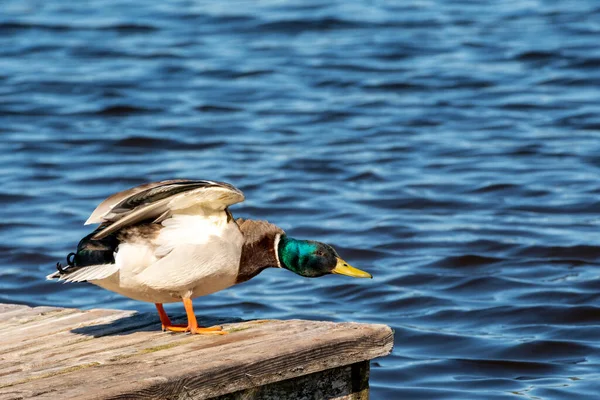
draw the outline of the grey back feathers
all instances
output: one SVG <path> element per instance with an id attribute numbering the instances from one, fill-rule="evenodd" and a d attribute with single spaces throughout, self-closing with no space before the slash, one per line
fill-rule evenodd
<path id="1" fill-rule="evenodd" d="M 257 275 L 263 270 L 268 267 L 274 267 L 278 266 L 276 251 L 274 247 L 275 239 L 277 235 L 284 235 L 285 233 L 282 229 L 266 221 L 248 220 L 240 218 L 236 221 L 244 237 L 238 277 L 235 283 L 240 283 L 248 280 Z"/>
<path id="2" fill-rule="evenodd" d="M 120 230 L 117 234 L 117 238 L 120 243 L 124 243 L 143 244 L 147 246 L 155 246 L 156 248 L 155 240 L 158 236 L 162 227 L 160 224 L 150 223 L 145 224 L 141 224 L 127 227 Z"/>
<path id="3" fill-rule="evenodd" d="M 240 190 L 229 184 L 222 182 L 203 180 L 168 180 L 139 186 L 111 196 L 101 203 L 92 214 L 86 223 L 102 223 L 106 225 L 94 235 L 92 239 L 100 239 L 126 226 L 132 225 L 145 220 L 152 220 L 159 222 L 167 218 L 174 213 L 195 206 L 199 206 L 214 210 L 224 210 L 229 206 L 244 200 L 244 195 Z"/>

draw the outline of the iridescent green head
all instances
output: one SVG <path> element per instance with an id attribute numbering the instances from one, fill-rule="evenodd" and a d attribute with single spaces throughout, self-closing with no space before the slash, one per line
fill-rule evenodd
<path id="1" fill-rule="evenodd" d="M 339 257 L 335 250 L 330 246 L 321 242 L 305 240 L 298 240 L 282 235 L 279 242 L 277 251 L 281 266 L 299 275 L 306 277 L 317 277 L 332 273 L 361 278 L 372 278 L 371 274 L 352 267 Z"/>

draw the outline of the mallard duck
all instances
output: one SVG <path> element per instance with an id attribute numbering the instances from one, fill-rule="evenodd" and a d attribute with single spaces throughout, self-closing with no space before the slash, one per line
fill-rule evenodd
<path id="1" fill-rule="evenodd" d="M 317 277 L 329 274 L 338 274 L 360 278 L 373 278 L 370 274 L 353 267 L 340 258 L 331 246 L 316 241 L 295 239 L 286 235 L 282 229 L 266 221 L 234 219 L 228 207 L 244 200 L 244 195 L 239 189 L 227 183 L 205 180 L 190 180 L 178 179 L 145 184 L 112 195 L 98 205 L 85 224 L 101 224 L 79 242 L 76 252 L 69 254 L 65 268 L 57 262 L 57 271 L 46 278 L 68 282 L 88 282 L 130 298 L 156 304 L 163 330 L 196 334 L 225 334 L 221 327 L 199 327 L 194 313 L 192 299 L 216 292 L 251 279 L 268 267 L 284 268 L 304 277 Z M 181 301 L 184 305 L 188 320 L 186 325 L 173 325 L 161 304 Z"/>

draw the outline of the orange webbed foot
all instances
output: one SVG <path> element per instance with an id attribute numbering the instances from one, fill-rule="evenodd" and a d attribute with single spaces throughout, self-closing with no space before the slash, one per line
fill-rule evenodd
<path id="1" fill-rule="evenodd" d="M 214 326 L 212 327 L 197 327 L 194 329 L 189 330 L 193 334 L 205 334 L 220 335 L 224 335 L 229 333 L 225 331 L 219 326 Z"/>
<path id="2" fill-rule="evenodd" d="M 189 332 L 192 334 L 201 334 L 224 335 L 228 333 L 219 326 L 205 327 L 198 326 L 196 318 L 194 313 L 191 299 L 183 299 L 183 301 L 186 311 L 188 319 L 188 324 L 172 324 L 161 304 L 155 304 L 161 320 L 162 331 L 183 332 Z"/>
<path id="3" fill-rule="evenodd" d="M 171 330 L 172 331 L 186 331 L 185 329 L 181 330 L 181 328 L 186 328 L 189 326 L 186 324 L 174 324 L 166 325 L 162 324 L 161 326 L 163 331 Z"/>
<path id="4" fill-rule="evenodd" d="M 189 332 L 192 334 L 204 334 L 223 335 L 228 333 L 222 330 L 222 327 L 218 326 L 208 327 L 204 327 L 185 325 L 173 325 L 169 326 L 165 326 L 164 330 L 176 332 Z"/>

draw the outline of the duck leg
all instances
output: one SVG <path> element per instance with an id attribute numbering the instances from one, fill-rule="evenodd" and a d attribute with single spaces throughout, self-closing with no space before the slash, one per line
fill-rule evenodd
<path id="1" fill-rule="evenodd" d="M 162 330 L 165 331 L 170 327 L 185 328 L 188 326 L 184 324 L 172 324 L 170 320 L 161 303 L 155 303 L 158 312 L 162 327 Z"/>
<path id="2" fill-rule="evenodd" d="M 188 320 L 188 325 L 177 325 L 171 324 L 169 319 L 161 305 L 157 304 L 156 306 L 163 326 L 163 330 L 167 330 L 177 332 L 190 332 L 193 334 L 227 334 L 227 332 L 223 331 L 221 327 L 217 326 L 207 328 L 198 326 L 196 318 L 193 309 L 192 300 L 188 298 L 184 298 L 183 301 Z"/>

